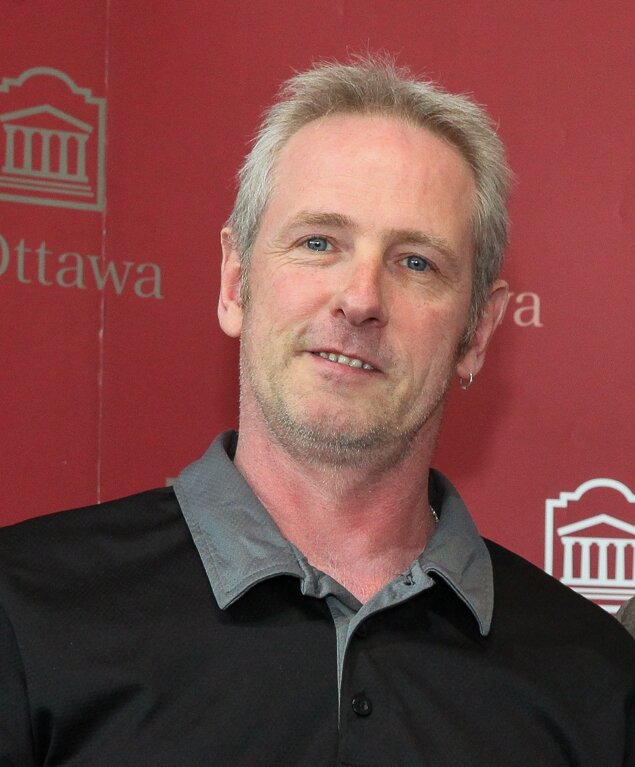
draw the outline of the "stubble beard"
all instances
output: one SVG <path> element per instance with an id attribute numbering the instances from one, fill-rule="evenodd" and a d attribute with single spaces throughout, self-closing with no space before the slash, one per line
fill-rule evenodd
<path id="1" fill-rule="evenodd" d="M 275 378 L 270 371 L 266 376 L 258 375 L 241 339 L 240 365 L 241 417 L 246 408 L 249 393 L 272 440 L 297 461 L 332 469 L 372 467 L 379 469 L 399 464 L 412 447 L 414 441 L 425 428 L 429 433 L 431 447 L 435 443 L 452 376 L 451 371 L 430 395 L 423 409 L 411 418 L 400 418 L 401 423 L 396 425 L 398 408 L 387 407 L 375 415 L 374 421 L 339 426 L 329 419 L 320 420 L 304 418 L 300 404 L 293 406 L 291 394 L 285 390 L 284 371 L 279 371 Z"/>

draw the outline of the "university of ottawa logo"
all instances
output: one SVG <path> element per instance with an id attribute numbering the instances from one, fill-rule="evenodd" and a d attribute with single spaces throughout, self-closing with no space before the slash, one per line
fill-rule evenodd
<path id="1" fill-rule="evenodd" d="M 105 191 L 105 99 L 93 96 L 90 89 L 80 87 L 64 72 L 48 67 L 36 67 L 27 70 L 16 78 L 4 78 L 0 84 L 0 200 L 50 206 L 100 211 L 104 209 Z"/>
<path id="2" fill-rule="evenodd" d="M 610 612 L 615 613 L 623 603 L 635 594 L 635 494 L 624 484 L 613 479 L 599 478 L 586 481 L 573 492 L 562 492 L 557 499 L 547 499 L 545 506 L 545 570 L 565 584 Z"/>

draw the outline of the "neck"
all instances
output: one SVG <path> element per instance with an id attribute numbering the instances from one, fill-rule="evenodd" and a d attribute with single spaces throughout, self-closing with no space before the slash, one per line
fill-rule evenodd
<path id="1" fill-rule="evenodd" d="M 272 517 L 283 535 L 302 551 L 312 565 L 335 578 L 361 601 L 366 600 L 408 567 L 425 546 L 435 527 L 435 521 L 428 502 L 428 474 L 436 433 L 422 432 L 405 451 L 401 447 L 398 455 L 370 456 L 364 463 L 356 462 L 354 466 L 328 464 L 303 460 L 286 450 L 267 433 L 242 425 L 234 463 Z"/>

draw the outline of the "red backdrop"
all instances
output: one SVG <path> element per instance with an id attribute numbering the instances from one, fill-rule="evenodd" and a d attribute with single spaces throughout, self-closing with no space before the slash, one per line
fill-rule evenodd
<path id="1" fill-rule="evenodd" d="M 573 576 L 587 582 L 587 595 L 613 607 L 634 590 L 635 503 L 632 455 L 634 164 L 635 63 L 631 36 L 635 15 L 633 4 L 577 1 L 514 3 L 491 0 L 410 0 L 216 1 L 26 0 L 4 3 L 0 45 L 0 301 L 3 376 L 0 383 L 3 490 L 2 524 L 163 484 L 203 451 L 214 434 L 237 423 L 237 344 L 220 333 L 215 316 L 219 263 L 219 230 L 232 205 L 235 173 L 258 119 L 281 81 L 316 58 L 342 58 L 349 51 L 384 49 L 397 54 L 399 62 L 485 104 L 499 126 L 518 178 L 511 203 L 513 230 L 506 274 L 515 295 L 484 370 L 469 393 L 453 392 L 436 462 L 460 488 L 483 533 L 563 575 L 566 535 L 594 540 L 587 569 L 579 556 Z M 610 546 L 608 572 L 598 562 L 599 540 L 624 540 L 624 568 Z"/>

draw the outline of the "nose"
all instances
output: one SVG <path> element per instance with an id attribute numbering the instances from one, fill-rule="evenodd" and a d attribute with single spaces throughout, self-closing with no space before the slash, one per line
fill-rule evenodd
<path id="1" fill-rule="evenodd" d="M 340 274 L 341 280 L 334 293 L 331 305 L 331 311 L 333 315 L 345 318 L 353 326 L 363 326 L 380 327 L 386 324 L 387 320 L 386 287 L 384 283 L 385 278 L 382 260 L 368 258 L 348 263 L 348 268 L 344 274 Z"/>

